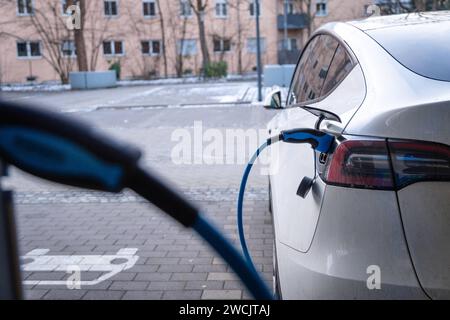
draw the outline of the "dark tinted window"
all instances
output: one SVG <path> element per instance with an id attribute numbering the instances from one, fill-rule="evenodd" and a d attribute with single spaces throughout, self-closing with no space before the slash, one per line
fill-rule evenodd
<path id="1" fill-rule="evenodd" d="M 143 2 L 143 6 L 144 16 L 155 16 L 156 14 L 155 3 L 153 2 L 149 2 L 149 1 L 147 2 Z"/>
<path id="2" fill-rule="evenodd" d="M 40 50 L 40 46 L 39 42 L 30 42 L 30 52 L 31 56 L 39 56 L 41 55 Z"/>
<path id="3" fill-rule="evenodd" d="M 214 39 L 213 42 L 213 48 L 214 52 L 220 52 L 221 50 L 221 44 L 220 39 Z"/>
<path id="4" fill-rule="evenodd" d="M 17 44 L 17 55 L 20 57 L 24 57 L 28 56 L 27 47 L 27 43 L 25 42 L 20 42 L 18 43 Z"/>
<path id="5" fill-rule="evenodd" d="M 317 99 L 321 97 L 322 88 L 327 77 L 331 61 L 338 46 L 338 42 L 330 36 L 326 35 L 321 35 L 315 37 L 308 45 L 300 61 L 295 73 L 289 97 L 288 104 L 299 103 Z"/>
<path id="6" fill-rule="evenodd" d="M 224 41 L 223 39 L 223 51 L 230 51 L 231 49 L 231 41 L 229 39 L 225 39 Z"/>
<path id="7" fill-rule="evenodd" d="M 160 45 L 161 45 L 160 41 L 153 41 L 153 53 L 155 54 L 159 54 L 161 50 Z"/>
<path id="8" fill-rule="evenodd" d="M 435 23 L 428 23 L 412 25 L 370 30 L 366 32 L 372 37 L 392 55 L 397 60 L 407 68 L 423 76 L 437 80 L 450 81 L 450 21 Z"/>
<path id="9" fill-rule="evenodd" d="M 105 15 L 109 16 L 112 15 L 117 15 L 117 5 L 116 1 L 104 1 L 104 11 Z"/>
<path id="10" fill-rule="evenodd" d="M 344 48 L 340 44 L 337 49 L 329 69 L 328 74 L 322 89 L 321 96 L 324 96 L 331 92 L 346 76 L 350 72 L 353 67 L 352 61 L 350 57 Z"/>
<path id="11" fill-rule="evenodd" d="M 150 52 L 150 45 L 149 41 L 142 41 L 141 44 L 142 53 L 145 54 L 149 54 Z"/>
<path id="12" fill-rule="evenodd" d="M 116 41 L 114 42 L 115 50 L 115 54 L 123 54 L 123 50 L 122 43 L 121 41 Z"/>
<path id="13" fill-rule="evenodd" d="M 107 41 L 108 42 L 103 42 L 103 51 L 105 55 L 110 54 L 112 54 L 111 46 L 111 42 Z"/>

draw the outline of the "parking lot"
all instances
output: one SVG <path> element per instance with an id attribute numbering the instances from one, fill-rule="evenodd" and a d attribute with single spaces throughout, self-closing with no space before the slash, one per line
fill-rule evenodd
<path id="1" fill-rule="evenodd" d="M 250 297 L 228 266 L 191 231 L 185 229 L 129 191 L 117 195 L 76 189 L 47 183 L 12 169 L 7 185 L 15 190 L 16 206 L 26 297 L 33 299 L 242 299 Z M 82 92 L 71 91 L 53 92 L 2 92 L 2 98 L 19 102 L 32 102 L 90 123 L 98 129 L 144 150 L 142 162 L 175 185 L 202 208 L 206 215 L 231 237 L 238 247 L 236 231 L 236 199 L 241 176 L 244 168 L 243 164 L 208 164 L 204 163 L 176 164 L 170 156 L 175 143 L 171 135 L 177 128 L 192 131 L 195 122 L 200 123 L 203 130 L 213 128 L 223 132 L 228 129 L 264 129 L 267 122 L 275 114 L 255 104 L 256 88 L 252 82 L 235 83 L 159 85 L 130 87 Z M 270 285 L 272 273 L 272 226 L 268 205 L 267 178 L 256 170 L 250 180 L 245 205 L 245 218 L 251 252 L 258 266 Z M 70 280 L 79 270 L 81 277 L 81 288 L 70 289 Z M 201 157 L 194 148 L 192 158 Z"/>

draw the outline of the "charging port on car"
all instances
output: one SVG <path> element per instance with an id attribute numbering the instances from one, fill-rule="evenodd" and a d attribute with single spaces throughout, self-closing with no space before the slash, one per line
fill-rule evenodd
<path id="1" fill-rule="evenodd" d="M 328 153 L 321 153 L 319 156 L 319 161 L 321 164 L 325 164 L 327 160 L 328 155 L 326 154 Z"/>

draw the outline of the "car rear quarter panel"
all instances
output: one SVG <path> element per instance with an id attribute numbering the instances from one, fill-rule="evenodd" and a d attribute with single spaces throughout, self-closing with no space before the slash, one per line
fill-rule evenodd
<path id="1" fill-rule="evenodd" d="M 278 264 L 282 294 L 284 299 L 415 299 L 426 298 L 418 282 L 411 263 L 404 237 L 395 192 L 346 188 L 327 185 L 317 228 L 311 247 L 307 253 L 301 253 L 287 246 L 277 242 Z M 368 290 L 367 281 L 370 274 L 367 273 L 368 267 L 374 265 L 380 268 L 381 289 Z"/>
<path id="2" fill-rule="evenodd" d="M 420 281 L 425 291 L 429 294 L 431 298 L 440 299 L 450 299 L 450 182 L 421 182 L 409 186 L 399 191 L 398 195 L 401 212 L 404 225 L 406 238 L 410 249 L 412 259 Z"/>

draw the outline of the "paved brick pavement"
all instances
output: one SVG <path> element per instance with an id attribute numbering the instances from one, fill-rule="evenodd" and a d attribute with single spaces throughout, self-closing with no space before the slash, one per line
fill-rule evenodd
<path id="1" fill-rule="evenodd" d="M 26 298 L 33 299 L 234 299 L 250 298 L 242 284 L 226 264 L 194 233 L 185 229 L 150 205 L 131 194 L 111 195 L 96 193 L 71 191 L 65 192 L 18 193 L 16 204 L 19 232 L 20 252 L 24 255 L 35 249 L 49 249 L 48 255 L 107 255 L 116 254 L 121 248 L 137 248 L 136 254 L 139 258 L 134 266 L 96 285 L 83 286 L 79 289 L 69 290 L 66 285 L 26 285 Z M 261 189 L 251 189 L 245 205 L 245 217 L 249 246 L 259 270 L 264 270 L 264 276 L 270 286 L 272 269 L 272 230 L 270 213 L 268 212 L 266 191 Z M 190 189 L 185 191 L 190 198 L 196 201 L 211 219 L 237 244 L 235 209 L 236 189 Z M 23 272 L 24 280 L 39 280 L 43 281 L 56 280 L 67 280 L 71 273 L 44 270 L 46 271 Z M 81 272 L 81 281 L 92 280 L 100 277 L 103 273 L 91 270 Z"/>

